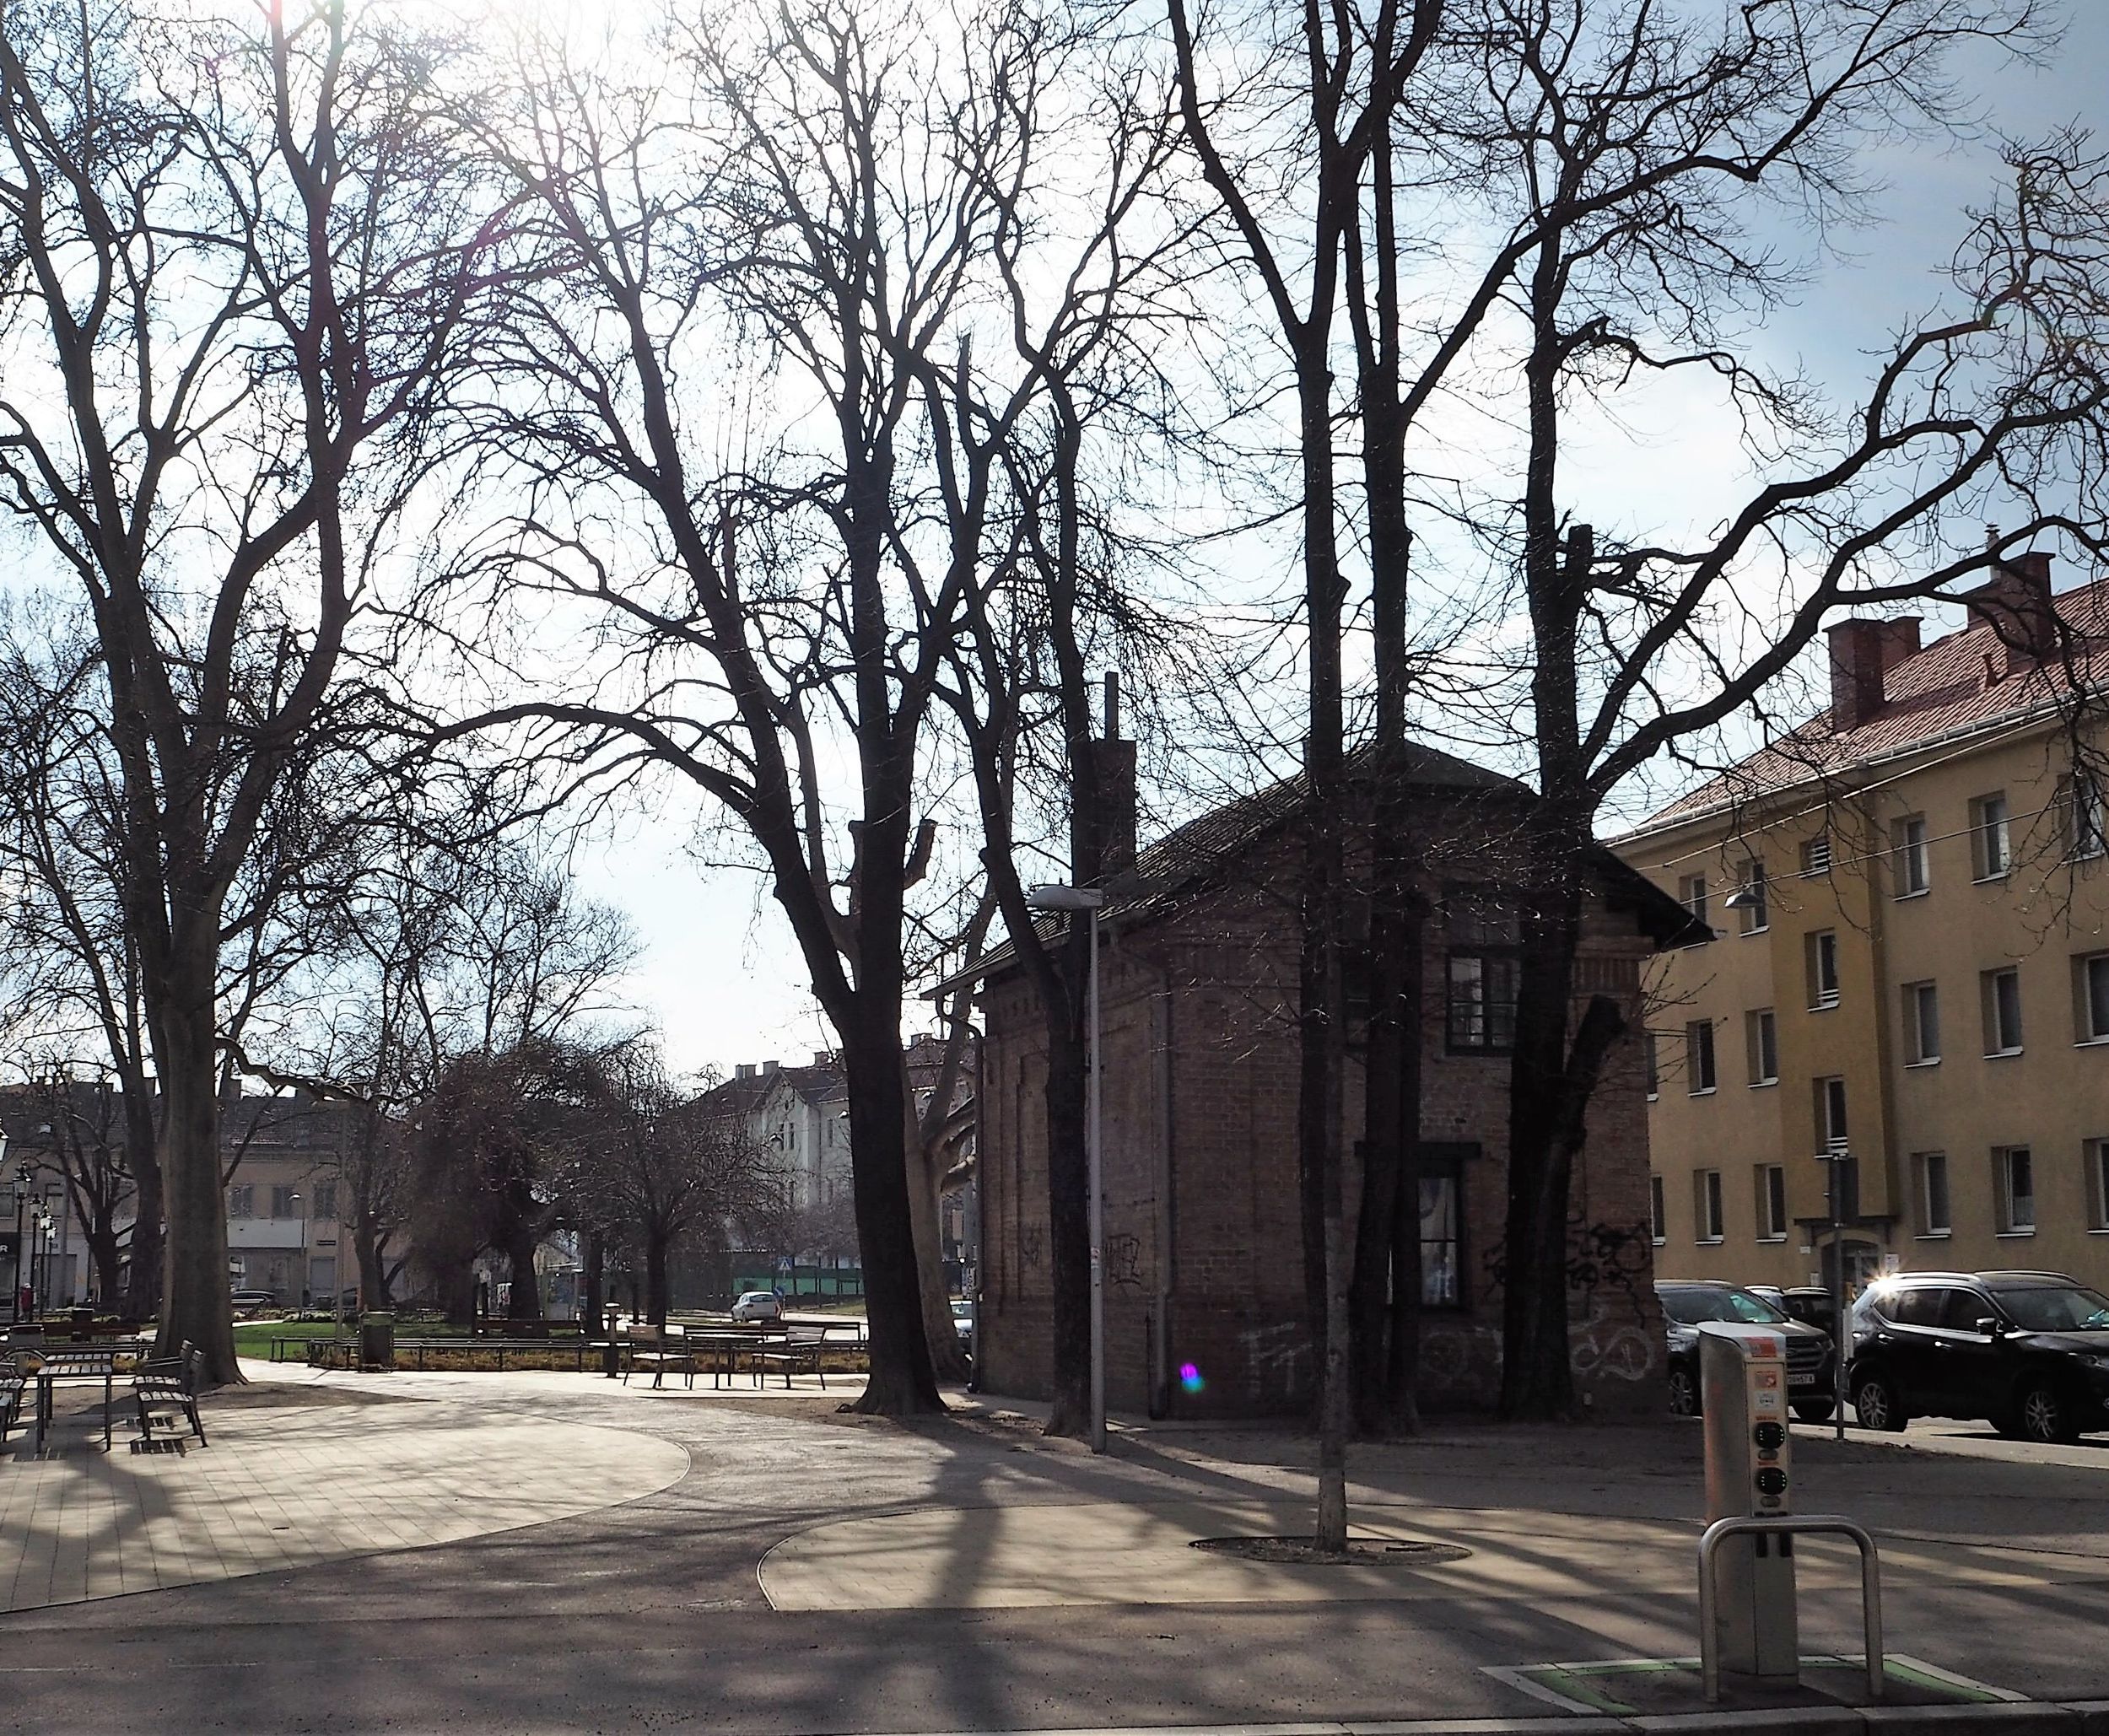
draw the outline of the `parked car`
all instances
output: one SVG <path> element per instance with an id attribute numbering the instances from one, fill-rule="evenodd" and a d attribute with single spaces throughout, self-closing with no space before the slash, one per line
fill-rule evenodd
<path id="1" fill-rule="evenodd" d="M 1747 1286 L 1752 1293 L 1772 1303 L 1793 1319 L 1820 1329 L 1835 1339 L 1836 1317 L 1835 1300 L 1830 1290 L 1818 1286 L 1799 1286 L 1783 1287 L 1756 1285 Z"/>
<path id="2" fill-rule="evenodd" d="M 974 1303 L 967 1298 L 953 1298 L 949 1305 L 961 1347 L 970 1351 L 972 1348 L 975 1320 Z"/>
<path id="3" fill-rule="evenodd" d="M 2109 1298 L 2064 1275 L 2026 1270 L 1976 1273 L 1914 1272 L 1882 1280 L 1864 1292 L 1852 1310 L 1853 1350 L 1848 1384 L 1858 1421 L 1871 1429 L 1901 1430 L 1914 1415 L 1988 1421 L 2003 1434 L 2042 1442 L 2069 1441 L 2083 1431 L 2109 1428 Z"/>
<path id="4" fill-rule="evenodd" d="M 742 1293 L 735 1302 L 731 1311 L 733 1320 L 747 1324 L 776 1323 L 783 1319 L 783 1308 L 780 1297 L 772 1291 L 754 1291 Z"/>
<path id="5" fill-rule="evenodd" d="M 1656 1291 L 1664 1313 L 1668 1339 L 1668 1383 L 1672 1415 L 1693 1417 L 1702 1413 L 1699 1324 L 1711 1321 L 1776 1326 L 1785 1342 L 1790 1405 L 1796 1417 L 1817 1423 L 1831 1417 L 1836 1407 L 1833 1388 L 1834 1352 L 1830 1337 L 1819 1329 L 1792 1318 L 1778 1307 L 1746 1288 L 1717 1281 L 1658 1280 Z"/>
<path id="6" fill-rule="evenodd" d="M 279 1299 L 274 1291 L 266 1289 L 239 1289 L 232 1291 L 230 1300 L 235 1309 L 270 1307 L 278 1304 Z"/>

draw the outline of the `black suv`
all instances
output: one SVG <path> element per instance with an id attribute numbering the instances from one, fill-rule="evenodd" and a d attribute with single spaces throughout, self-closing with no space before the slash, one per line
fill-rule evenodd
<path id="1" fill-rule="evenodd" d="M 1898 1430 L 1915 1414 L 1988 1421 L 2003 1434 L 2044 1442 L 2069 1441 L 2081 1431 L 2109 1427 L 2109 1299 L 2062 1274 L 2025 1271 L 1902 1274 L 1873 1284 L 1853 1304 L 1849 1388 L 1859 1423 L 1872 1429 Z"/>
<path id="2" fill-rule="evenodd" d="M 1717 1281 L 1659 1280 L 1655 1286 L 1665 1318 L 1668 1342 L 1668 1383 L 1671 1413 L 1686 1417 L 1700 1414 L 1699 1324 L 1713 1321 L 1776 1326 L 1786 1344 L 1790 1404 L 1797 1417 L 1814 1423 L 1829 1419 L 1836 1407 L 1832 1394 L 1834 1354 L 1831 1340 L 1820 1331 L 1791 1318 L 1777 1306 L 1745 1288 Z"/>

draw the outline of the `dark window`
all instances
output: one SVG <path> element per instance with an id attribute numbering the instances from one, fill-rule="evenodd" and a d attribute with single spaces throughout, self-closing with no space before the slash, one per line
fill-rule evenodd
<path id="1" fill-rule="evenodd" d="M 317 1219 L 333 1220 L 337 1217 L 337 1183 L 333 1181 L 325 1181 L 316 1183 L 314 1190 L 314 1215 Z"/>
<path id="2" fill-rule="evenodd" d="M 1761 860 L 1753 860 L 1745 865 L 1740 890 L 1745 901 L 1740 913 L 1741 931 L 1746 935 L 1764 931 L 1769 925 L 1768 891 L 1765 867 Z"/>
<path id="3" fill-rule="evenodd" d="M 1688 1024 L 1686 1029 L 1687 1090 L 1693 1096 L 1714 1090 L 1717 1085 L 1713 1024 L 1702 1019 Z"/>
<path id="4" fill-rule="evenodd" d="M 1422 1303 L 1426 1307 L 1458 1308 L 1465 1305 L 1462 1280 L 1464 1211 L 1462 1191 L 1466 1162 L 1479 1152 L 1476 1145 L 1425 1143 L 1418 1148 Z"/>
<path id="5" fill-rule="evenodd" d="M 1928 1286 L 1906 1290 L 1897 1296 L 1886 1312 L 1893 1321 L 1902 1325 L 1930 1328 L 1939 1324 L 1945 1291 Z"/>
<path id="6" fill-rule="evenodd" d="M 1447 1016 L 1448 1043 L 1452 1049 L 1505 1052 L 1513 1047 L 1520 962 L 1513 953 L 1453 951 L 1448 957 Z"/>
<path id="7" fill-rule="evenodd" d="M 1941 1313 L 1936 1324 L 1943 1329 L 1964 1332 L 1973 1331 L 1978 1319 L 1996 1316 L 1996 1312 L 1988 1301 L 1974 1291 L 1958 1288 L 1939 1291 L 1943 1299 Z"/>

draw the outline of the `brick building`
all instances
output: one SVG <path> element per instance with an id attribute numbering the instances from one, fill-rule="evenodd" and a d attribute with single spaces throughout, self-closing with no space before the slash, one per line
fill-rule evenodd
<path id="1" fill-rule="evenodd" d="M 1302 1278 L 1296 1161 L 1297 887 L 1302 785 L 1291 781 L 1204 817 L 1144 852 L 1109 887 L 1100 920 L 1108 1404 L 1160 1415 L 1278 1413 L 1306 1404 L 1315 1375 Z M 1380 776 L 1394 781 L 1425 868 L 1424 1079 L 1420 1155 L 1424 1289 L 1422 1402 L 1433 1410 L 1488 1404 L 1498 1388 L 1507 1091 L 1517 968 L 1514 838 L 1534 797 L 1523 785 L 1427 748 L 1410 747 L 1381 764 L 1367 753 L 1356 761 L 1358 809 Z M 979 1005 L 984 1038 L 979 1111 L 982 1226 L 979 1324 L 982 1383 L 994 1392 L 1044 1394 L 1051 1380 L 1044 1041 L 1038 1005 L 1022 973 L 1000 952 L 988 961 Z M 1639 1043 L 1626 1041 L 1615 1056 L 1595 1099 L 1573 1183 L 1575 1363 L 1579 1389 L 1599 1413 L 1655 1407 L 1663 1340 L 1651 1286 L 1646 1109 Z M 1642 962 L 1688 934 L 1689 914 L 1605 851 L 1594 859 L 1577 992 L 1612 994 L 1636 1030 Z M 1351 1029 L 1346 1138 L 1360 1135 L 1360 1029 Z"/>

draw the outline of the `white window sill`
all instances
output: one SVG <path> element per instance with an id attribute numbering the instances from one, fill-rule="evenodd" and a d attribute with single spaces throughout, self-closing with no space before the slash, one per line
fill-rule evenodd
<path id="1" fill-rule="evenodd" d="M 1741 937 L 1750 937 L 1769 934 L 1769 923 L 1741 930 Z"/>
<path id="2" fill-rule="evenodd" d="M 1748 1088 L 1753 1090 L 1772 1087 L 1779 1083 L 1778 1076 L 1775 1076 L 1750 1081 Z"/>
<path id="3" fill-rule="evenodd" d="M 1913 1239 L 1918 1241 L 1944 1241 L 1950 1238 L 1952 1234 L 1952 1228 L 1942 1228 L 1917 1233 Z"/>
<path id="4" fill-rule="evenodd" d="M 1838 997 L 1811 1003 L 1807 1010 L 1813 1013 L 1836 1010 L 1840 1004 Z"/>
<path id="5" fill-rule="evenodd" d="M 1717 1093 L 1718 1086 L 1707 1086 L 1696 1089 L 1688 1092 L 1688 1096 L 1694 1098 L 1713 1096 Z"/>
<path id="6" fill-rule="evenodd" d="M 2097 1226 L 2090 1228 L 2086 1233 L 2095 1236 L 2109 1236 L 2109 1226 Z"/>
<path id="7" fill-rule="evenodd" d="M 2011 870 L 2002 870 L 1997 872 L 1973 877 L 1971 884 L 1979 887 L 1997 885 L 2004 881 L 2009 877 Z"/>
<path id="8" fill-rule="evenodd" d="M 1652 1103 L 1659 1101 L 1659 1093 L 1652 1092 L 1646 1094 L 1646 1102 Z"/>
<path id="9" fill-rule="evenodd" d="M 1666 1236 L 1653 1236 L 1652 1239 L 1652 1245 L 1657 1248 L 1666 1246 L 1667 1243 Z"/>
<path id="10" fill-rule="evenodd" d="M 2109 1033 L 2077 1040 L 2073 1046 L 2078 1049 L 2097 1047 L 2109 1047 Z"/>
<path id="11" fill-rule="evenodd" d="M 1900 903 L 1927 898 L 1930 893 L 1930 886 L 1905 891 L 1896 894 L 1893 901 Z"/>
<path id="12" fill-rule="evenodd" d="M 2018 1239 L 2031 1237 L 2036 1233 L 2035 1227 L 2022 1229 L 2004 1230 L 1995 1232 L 1995 1239 Z"/>
<path id="13" fill-rule="evenodd" d="M 1986 1052 L 1984 1057 L 1987 1060 L 2014 1058 L 2020 1055 L 2025 1052 L 2022 1046 L 2016 1047 L 1994 1051 Z"/>
<path id="14" fill-rule="evenodd" d="M 1720 1236 L 1695 1237 L 1695 1245 L 1707 1247 L 1723 1245 L 1725 1238 Z"/>
<path id="15" fill-rule="evenodd" d="M 1942 1057 L 1936 1055 L 1924 1058 L 1905 1064 L 1905 1070 L 1922 1070 L 1935 1067 L 1940 1065 Z"/>
<path id="16" fill-rule="evenodd" d="M 1774 1244 L 1785 1243 L 1787 1236 L 1783 1233 L 1759 1235 L 1754 1239 L 1761 1244 Z"/>

